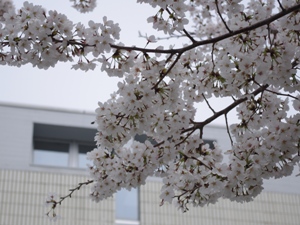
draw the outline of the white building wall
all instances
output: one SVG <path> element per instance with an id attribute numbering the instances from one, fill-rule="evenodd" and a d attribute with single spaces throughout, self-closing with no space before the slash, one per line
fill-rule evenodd
<path id="1" fill-rule="evenodd" d="M 152 181 L 141 187 L 141 224 L 146 225 L 218 225 L 296 225 L 300 225 L 300 195 L 296 194 L 290 194 L 271 192 L 264 192 L 253 201 L 248 203 L 237 203 L 222 199 L 216 204 L 203 207 L 193 208 L 192 206 L 187 213 L 181 213 L 173 206 L 166 203 L 161 207 L 159 207 L 160 199 L 159 201 L 158 194 L 162 185 L 158 182 L 154 182 Z"/>
<path id="2" fill-rule="evenodd" d="M 37 168 L 32 164 L 33 144 L 32 142 L 33 138 L 33 127 L 34 123 L 39 123 L 63 126 L 78 127 L 94 129 L 96 134 L 96 127 L 90 123 L 95 120 L 95 114 L 84 112 L 63 110 L 59 109 L 37 108 L 29 106 L 23 106 L 4 104 L 0 104 L 0 122 L 1 126 L 0 131 L 1 132 L 0 139 L 0 168 L 13 169 L 18 169 L 43 170 L 42 167 Z M 51 171 L 58 171 L 56 167 Z M 65 170 L 64 172 L 69 172 L 69 170 Z M 46 171 L 50 171 L 48 167 Z M 60 167 L 59 171 L 61 171 Z"/>
<path id="3" fill-rule="evenodd" d="M 167 204 L 161 207 L 159 206 L 160 200 L 158 196 L 161 185 L 160 181 L 150 180 L 148 183 L 140 188 L 140 225 L 147 225 L 242 225 L 299 225 L 300 217 L 300 195 L 269 192 L 265 192 L 257 197 L 253 202 L 243 204 L 222 200 L 215 204 L 199 208 L 192 208 L 186 213 L 179 212 L 174 206 Z M 44 216 L 48 209 L 42 205 L 49 191 L 54 192 L 62 196 L 68 194 L 68 190 L 80 182 L 86 181 L 88 177 L 76 175 L 14 170 L 0 170 L 0 225 L 44 225 L 53 224 Z M 115 202 L 113 197 L 99 203 L 92 202 L 88 197 L 90 188 L 83 186 L 81 190 L 73 194 L 72 198 L 66 200 L 58 207 L 56 211 L 62 218 L 55 223 L 59 225 L 115 225 L 115 213 L 114 215 Z"/>
<path id="4" fill-rule="evenodd" d="M 88 181 L 86 176 L 71 175 L 69 174 L 27 171 L 0 169 L 0 225 L 46 225 L 54 223 L 47 219 L 45 215 L 49 209 L 43 205 L 49 192 L 54 192 L 61 196 L 67 195 L 69 189 L 74 187 L 80 182 Z M 58 206 L 56 212 L 62 217 L 54 224 L 61 225 L 113 225 L 115 220 L 114 211 L 114 200 L 111 198 L 96 204 L 88 198 L 90 187 L 83 186 L 79 191 L 74 192 L 71 199 L 66 199 L 61 206 Z"/>
<path id="5" fill-rule="evenodd" d="M 42 206 L 48 192 L 56 192 L 60 195 L 68 195 L 68 190 L 78 183 L 88 180 L 86 171 L 82 169 L 45 166 L 37 166 L 32 163 L 33 143 L 33 124 L 38 123 L 95 129 L 95 125 L 90 125 L 96 116 L 92 113 L 54 109 L 50 109 L 4 104 L 0 104 L 0 225 L 36 225 L 51 224 L 43 216 L 48 209 Z M 166 204 L 160 208 L 159 192 L 161 184 L 159 179 L 150 178 L 146 185 L 140 188 L 140 225 L 202 225 L 233 225 L 237 224 L 250 225 L 263 225 L 267 224 L 278 225 L 300 225 L 300 181 L 294 177 L 282 180 L 268 182 L 267 189 L 251 203 L 240 204 L 222 200 L 217 204 L 201 208 L 191 208 L 189 212 L 183 214 L 177 211 L 174 207 Z M 111 198 L 98 204 L 91 201 L 88 197 L 90 187 L 85 187 L 67 200 L 58 208 L 58 212 L 63 218 L 55 224 L 68 225 L 91 225 L 95 224 L 108 225 L 115 224 L 114 205 L 115 201 Z M 216 126 L 206 127 L 204 138 L 217 141 L 225 150 L 230 149 L 230 144 L 226 129 Z"/>

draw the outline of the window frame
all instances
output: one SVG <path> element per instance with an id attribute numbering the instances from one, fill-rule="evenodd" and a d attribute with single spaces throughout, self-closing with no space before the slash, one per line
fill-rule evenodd
<path id="1" fill-rule="evenodd" d="M 126 189 L 122 189 L 118 191 L 115 195 L 115 224 L 118 225 L 139 225 L 140 223 L 140 188 L 138 187 L 136 188 L 132 188 L 130 191 Z M 132 191 L 136 192 L 136 201 L 137 205 L 135 211 L 136 209 L 136 219 L 128 219 L 120 217 L 118 219 L 117 210 L 117 206 L 118 202 L 117 197 L 118 199 L 118 193 L 120 193 L 120 191 L 132 192 Z"/>
<path id="2" fill-rule="evenodd" d="M 66 168 L 71 169 L 71 168 L 82 169 L 86 169 L 86 166 L 80 166 L 85 163 L 80 163 L 80 154 L 82 154 L 79 149 L 80 145 L 85 146 L 91 146 L 90 152 L 92 150 L 97 146 L 94 141 L 94 137 L 96 133 L 96 129 L 76 127 L 66 126 L 47 124 L 34 123 L 33 126 L 32 149 L 32 158 L 31 160 L 33 165 L 37 166 L 41 166 L 62 168 Z M 48 149 L 37 149 L 35 142 L 40 142 L 43 146 L 43 141 L 47 146 L 47 143 L 62 143 L 68 145 L 67 155 L 68 153 L 67 165 L 65 166 L 46 164 L 36 162 L 35 157 L 35 150 L 43 150 L 47 151 Z M 48 152 L 52 152 L 50 148 Z M 60 150 L 56 151 L 60 153 Z M 85 162 L 88 163 L 88 161 Z"/>

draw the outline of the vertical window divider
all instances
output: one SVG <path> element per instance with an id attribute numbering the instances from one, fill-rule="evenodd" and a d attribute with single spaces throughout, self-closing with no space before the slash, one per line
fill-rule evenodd
<path id="1" fill-rule="evenodd" d="M 74 168 L 78 167 L 79 162 L 78 161 L 79 148 L 77 143 L 73 141 L 73 142 L 70 143 L 69 148 L 69 167 L 73 167 Z"/>

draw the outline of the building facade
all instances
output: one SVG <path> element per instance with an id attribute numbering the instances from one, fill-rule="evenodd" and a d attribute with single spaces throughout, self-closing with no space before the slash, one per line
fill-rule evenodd
<path id="1" fill-rule="evenodd" d="M 0 107 L 0 219 L 0 225 L 34 225 L 53 224 L 44 216 L 48 209 L 43 206 L 46 197 L 49 192 L 54 192 L 61 196 L 67 195 L 69 189 L 75 187 L 78 183 L 87 181 L 89 177 L 85 168 L 86 162 L 85 153 L 93 148 L 94 143 L 95 125 L 90 124 L 96 119 L 94 113 L 70 110 L 7 104 L 1 102 Z M 265 191 L 252 202 L 243 204 L 222 200 L 215 204 L 200 208 L 191 208 L 188 212 L 183 214 L 172 206 L 166 204 L 160 208 L 159 192 L 161 185 L 160 179 L 154 178 L 149 178 L 146 184 L 137 190 L 119 192 L 113 197 L 99 203 L 93 202 L 87 197 L 91 188 L 83 186 L 80 191 L 74 192 L 71 199 L 67 199 L 58 207 L 57 212 L 62 218 L 55 224 L 68 225 L 151 225 L 181 225 L 185 224 L 192 225 L 233 225 L 237 224 L 250 225 L 300 225 L 300 177 L 291 177 L 278 181 L 267 181 L 265 187 Z M 211 126 L 205 129 L 205 139 L 209 141 L 216 141 L 227 150 L 231 147 L 225 127 Z"/>

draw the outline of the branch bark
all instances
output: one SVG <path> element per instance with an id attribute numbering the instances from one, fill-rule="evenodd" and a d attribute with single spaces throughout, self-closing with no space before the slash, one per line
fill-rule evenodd
<path id="1" fill-rule="evenodd" d="M 202 130 L 204 126 L 205 126 L 213 121 L 219 117 L 223 115 L 225 115 L 229 112 L 234 108 L 240 104 L 248 99 L 248 97 L 244 97 L 235 101 L 231 104 L 222 110 L 217 112 L 213 115 L 202 122 L 194 122 L 194 126 L 184 130 L 181 132 L 182 134 L 188 132 L 198 130 L 196 129 Z M 255 96 L 260 93 L 261 93 L 267 89 L 269 85 L 266 84 L 266 85 L 260 87 L 251 94 L 251 95 Z"/>
<path id="2" fill-rule="evenodd" d="M 295 11 L 300 10 L 300 3 L 296 5 L 278 13 L 264 20 L 258 22 L 254 24 L 225 34 L 217 37 L 201 41 L 197 41 L 185 47 L 181 48 L 164 50 L 160 49 L 148 49 L 136 47 L 120 46 L 112 44 L 111 43 L 111 47 L 116 49 L 123 50 L 134 51 L 138 51 L 146 53 L 152 53 L 171 54 L 182 53 L 184 52 L 200 46 L 208 44 L 212 44 L 223 40 L 234 36 L 242 33 L 250 31 L 271 23 L 276 20 L 281 18 Z"/>

